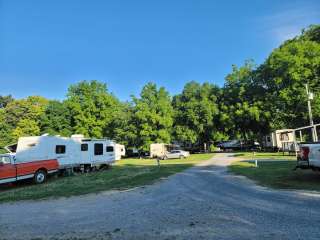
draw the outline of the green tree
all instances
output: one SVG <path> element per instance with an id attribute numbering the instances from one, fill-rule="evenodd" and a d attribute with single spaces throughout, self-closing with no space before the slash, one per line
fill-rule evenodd
<path id="1" fill-rule="evenodd" d="M 40 128 L 38 122 L 34 120 L 26 119 L 21 119 L 18 123 L 16 128 L 13 130 L 12 135 L 15 139 L 25 136 L 36 136 L 40 134 Z"/>
<path id="2" fill-rule="evenodd" d="M 55 135 L 70 136 L 72 133 L 71 119 L 71 115 L 69 110 L 64 102 L 57 101 L 55 100 L 50 100 L 45 110 L 43 115 L 41 117 L 41 133 L 48 133 L 51 135 Z"/>
<path id="3" fill-rule="evenodd" d="M 158 89 L 156 85 L 152 83 L 147 83 L 143 88 L 140 95 L 140 98 L 133 97 L 132 115 L 129 128 L 132 130 L 130 134 L 135 137 L 132 141 L 134 142 L 135 146 L 141 149 L 145 150 L 149 150 L 150 144 L 155 142 L 162 143 L 170 143 L 171 139 L 171 135 L 173 120 L 173 109 L 171 103 L 171 99 L 167 91 L 162 87 Z"/>
<path id="4" fill-rule="evenodd" d="M 233 66 L 232 73 L 228 74 L 223 90 L 223 96 L 221 100 L 221 110 L 226 121 L 221 121 L 221 124 L 226 124 L 225 129 L 230 137 L 235 138 L 247 139 L 258 138 L 268 132 L 269 128 L 268 122 L 270 117 L 270 112 L 264 108 L 264 91 L 260 87 L 256 85 L 256 79 L 255 64 L 250 59 L 240 68 Z"/>
<path id="5" fill-rule="evenodd" d="M 220 94 L 220 90 L 217 86 L 207 83 L 201 85 L 194 81 L 193 81 L 186 84 L 182 93 L 174 97 L 173 101 L 173 105 L 175 112 L 174 134 L 177 141 L 184 143 L 188 143 L 197 144 L 203 146 L 203 144 L 216 140 L 217 137 L 221 137 L 216 122 L 219 118 L 219 111 L 217 101 Z"/>
<path id="6" fill-rule="evenodd" d="M 111 132 L 110 128 L 114 119 L 116 115 L 117 109 L 120 103 L 112 94 L 108 92 L 106 84 L 93 80 L 91 81 L 82 81 L 78 84 L 72 85 L 68 88 L 67 100 L 65 101 L 66 105 L 70 111 L 71 117 L 71 122 L 74 132 L 77 133 L 83 134 L 88 137 L 93 137 L 97 138 L 106 137 L 111 137 L 106 134 Z"/>
<path id="7" fill-rule="evenodd" d="M 273 113 L 271 124 L 273 128 L 293 128 L 308 124 L 307 103 L 305 84 L 309 84 L 310 88 L 315 94 L 315 98 L 313 102 L 313 111 L 316 121 L 320 121 L 320 43 L 305 39 L 313 39 L 312 32 L 319 33 L 319 26 L 316 28 L 312 27 L 311 32 L 307 31 L 300 37 L 286 42 L 272 52 L 264 64 L 258 69 L 259 73 L 259 80 L 264 87 L 266 94 L 266 105 Z"/>
<path id="8" fill-rule="evenodd" d="M 0 108 L 4 108 L 6 107 L 8 103 L 12 102 L 14 100 L 11 95 L 3 96 L 0 95 Z"/>

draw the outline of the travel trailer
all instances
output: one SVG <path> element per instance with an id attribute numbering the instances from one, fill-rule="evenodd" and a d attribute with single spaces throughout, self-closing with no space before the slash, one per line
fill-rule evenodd
<path id="1" fill-rule="evenodd" d="M 150 144 L 150 157 L 153 158 L 161 157 L 165 156 L 165 154 L 173 150 L 177 150 L 181 148 L 177 145 L 170 144 L 158 143 L 152 143 L 154 144 Z"/>
<path id="2" fill-rule="evenodd" d="M 55 171 L 67 169 L 74 169 L 88 171 L 94 168 L 98 168 L 105 165 L 109 165 L 115 162 L 116 158 L 121 158 L 121 149 L 124 151 L 121 145 L 119 156 L 116 153 L 116 143 L 110 140 L 104 139 L 92 139 L 86 138 L 82 135 L 72 135 L 70 138 L 66 137 L 42 135 L 44 136 L 20 137 L 18 143 L 5 148 L 11 152 L 8 154 L 0 155 L 0 184 L 6 178 L 8 178 L 8 170 L 13 171 L 13 169 L 26 168 L 30 169 L 29 173 L 24 172 L 18 175 L 9 178 L 14 181 L 22 179 L 35 177 L 37 172 L 41 170 L 46 174 Z M 45 164 L 49 163 L 50 167 Z M 38 179 L 43 179 L 43 176 Z"/>
<path id="3" fill-rule="evenodd" d="M 275 150 L 291 150 L 292 146 L 293 147 L 295 139 L 294 134 L 294 130 L 292 129 L 280 129 L 282 130 L 277 130 L 273 132 L 269 135 L 265 136 L 263 143 L 263 147 Z"/>
<path id="4" fill-rule="evenodd" d="M 117 161 L 119 160 L 126 155 L 125 146 L 120 144 L 116 144 L 115 147 L 115 160 Z"/>

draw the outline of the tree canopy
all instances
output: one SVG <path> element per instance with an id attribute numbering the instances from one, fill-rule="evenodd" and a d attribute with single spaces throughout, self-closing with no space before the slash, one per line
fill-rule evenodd
<path id="1" fill-rule="evenodd" d="M 76 133 L 95 138 L 106 138 L 113 139 L 130 147 L 134 147 L 144 150 L 149 149 L 150 143 L 157 142 L 169 143 L 174 142 L 183 143 L 201 146 L 210 143 L 228 139 L 250 139 L 259 140 L 263 136 L 273 130 L 283 128 L 295 128 L 308 124 L 306 83 L 314 94 L 312 102 L 312 108 L 315 122 L 320 122 L 320 25 L 312 25 L 298 36 L 286 41 L 273 51 L 262 64 L 258 65 L 252 60 L 246 60 L 242 66 L 232 66 L 232 71 L 226 76 L 224 85 L 220 87 L 209 82 L 201 83 L 194 81 L 186 83 L 181 93 L 171 96 L 164 87 L 159 87 L 153 83 L 148 83 L 143 87 L 139 96 L 133 96 L 130 101 L 122 102 L 114 95 L 108 91 L 107 84 L 96 80 L 88 81 L 84 80 L 69 87 L 66 99 L 62 100 L 49 100 L 40 96 L 31 96 L 21 99 L 14 99 L 11 95 L 5 96 L 0 96 L 0 148 L 15 141 L 22 136 L 37 135 L 47 133 L 55 135 L 69 136 Z"/>

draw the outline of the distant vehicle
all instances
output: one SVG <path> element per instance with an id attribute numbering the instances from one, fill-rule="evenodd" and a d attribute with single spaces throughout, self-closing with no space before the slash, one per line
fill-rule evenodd
<path id="1" fill-rule="evenodd" d="M 124 145 L 118 145 L 113 141 L 105 139 L 94 139 L 86 138 L 82 135 L 72 135 L 70 138 L 66 137 L 42 135 L 42 136 L 23 137 L 19 138 L 18 143 L 5 148 L 11 153 L 0 155 L 0 183 L 5 183 L 33 177 L 36 183 L 41 183 L 45 181 L 47 174 L 68 169 L 88 172 L 93 169 L 98 169 L 104 166 L 114 163 L 116 159 L 120 159 L 124 150 Z"/>
<path id="2" fill-rule="evenodd" d="M 240 149 L 241 147 L 241 142 L 238 140 L 229 140 L 231 141 L 226 141 L 222 142 L 216 146 L 218 147 L 222 150 L 233 150 Z"/>
<path id="3" fill-rule="evenodd" d="M 173 151 L 165 153 L 164 157 L 162 158 L 165 159 L 169 159 L 182 158 L 186 158 L 190 156 L 190 153 L 188 151 L 178 150 L 173 150 Z"/>
<path id="4" fill-rule="evenodd" d="M 299 149 L 297 157 L 297 168 L 305 169 L 320 170 L 320 142 L 315 142 L 313 143 L 302 143 L 298 145 Z"/>
<path id="5" fill-rule="evenodd" d="M 240 140 L 231 140 L 229 141 L 225 141 L 221 142 L 216 146 L 218 147 L 222 150 L 224 151 L 227 150 L 258 150 L 260 149 L 260 145 L 257 141 L 249 140 L 244 141 Z"/>

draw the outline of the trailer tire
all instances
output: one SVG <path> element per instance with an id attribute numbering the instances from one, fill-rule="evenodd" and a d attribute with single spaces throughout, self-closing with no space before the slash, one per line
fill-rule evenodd
<path id="1" fill-rule="evenodd" d="M 45 182 L 47 178 L 47 172 L 44 170 L 39 170 L 35 173 L 34 178 L 34 182 L 37 184 L 41 184 Z"/>

